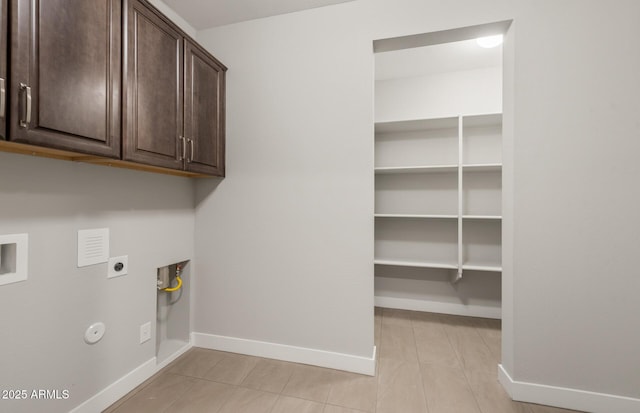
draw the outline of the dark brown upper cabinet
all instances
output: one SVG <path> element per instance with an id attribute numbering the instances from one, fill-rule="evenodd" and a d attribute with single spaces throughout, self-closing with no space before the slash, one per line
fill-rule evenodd
<path id="1" fill-rule="evenodd" d="M 188 148 L 185 160 L 186 170 L 205 174 L 221 176 L 225 176 L 225 74 L 226 68 L 199 46 L 185 39 L 185 105 L 184 134 Z"/>
<path id="2" fill-rule="evenodd" d="M 126 2 L 125 37 L 124 84 L 125 107 L 123 127 L 123 159 L 153 165 L 182 170 L 184 148 L 181 139 L 183 127 L 183 70 L 182 66 L 183 44 L 183 37 L 179 29 L 144 3 L 135 0 Z"/>
<path id="3" fill-rule="evenodd" d="M 225 75 L 227 68 L 194 41 L 146 0 L 0 0 L 0 151 L 37 155 L 184 176 L 225 176 Z"/>
<path id="4" fill-rule="evenodd" d="M 7 28 L 8 19 L 7 0 L 0 0 L 0 139 L 6 139 L 7 135 L 6 133 L 7 93 L 8 84 L 7 79 L 7 48 L 8 26 Z"/>
<path id="5" fill-rule="evenodd" d="M 119 158 L 121 138 L 121 15 L 122 5 L 120 0 L 11 0 L 10 116 L 9 140 L 17 142 L 107 157 Z"/>
<path id="6" fill-rule="evenodd" d="M 225 67 L 182 32 L 179 28 L 146 2 L 138 0 L 125 0 L 126 7 L 125 26 L 125 51 L 123 89 L 125 104 L 123 128 L 123 159 L 168 168 L 179 169 L 202 174 L 224 176 L 224 97 Z"/>

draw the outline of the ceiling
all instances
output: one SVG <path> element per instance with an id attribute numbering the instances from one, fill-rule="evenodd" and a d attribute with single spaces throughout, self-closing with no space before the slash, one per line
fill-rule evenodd
<path id="1" fill-rule="evenodd" d="M 486 49 L 478 46 L 475 39 L 462 41 L 439 44 L 430 46 L 397 50 L 375 54 L 375 74 L 376 80 L 382 80 L 407 77 L 421 76 L 439 73 L 477 69 L 498 66 L 502 65 L 502 46 Z"/>
<path id="2" fill-rule="evenodd" d="M 163 1 L 196 29 L 200 30 L 223 25 L 299 11 L 347 2 L 353 0 L 165 0 Z"/>

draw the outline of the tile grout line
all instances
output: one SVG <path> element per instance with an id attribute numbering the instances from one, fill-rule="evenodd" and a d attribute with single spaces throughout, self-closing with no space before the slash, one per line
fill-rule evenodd
<path id="1" fill-rule="evenodd" d="M 233 395 L 237 392 L 240 387 L 238 386 L 234 386 L 235 388 L 232 394 L 221 404 L 216 412 L 212 412 L 215 413 L 217 413 L 223 411 L 224 408 L 229 402 L 233 397 Z"/>
<path id="2" fill-rule="evenodd" d="M 226 355 L 225 355 L 219 359 L 214 363 L 210 367 L 210 368 L 205 371 L 202 378 L 201 376 L 200 378 L 207 380 L 206 375 L 226 357 Z M 213 380 L 209 380 L 210 381 L 215 381 Z"/>
<path id="3" fill-rule="evenodd" d="M 474 326 L 474 330 L 475 328 L 476 330 L 481 338 L 481 339 L 485 345 L 489 350 L 490 354 L 491 354 L 496 358 L 498 359 L 498 363 L 500 362 L 500 358 L 499 355 L 494 354 L 492 347 L 489 344 L 485 339 L 484 334 L 480 334 L 477 328 L 477 327 Z"/>
<path id="4" fill-rule="evenodd" d="M 424 390 L 425 383 L 424 382 L 424 378 L 422 375 L 422 364 L 423 364 L 420 360 L 420 356 L 418 355 L 418 370 L 420 373 L 420 379 L 422 386 L 422 393 L 424 397 L 424 401 L 427 407 L 427 413 L 429 412 L 429 400 L 427 394 Z M 447 337 L 447 341 L 449 342 L 449 345 L 456 355 L 456 358 L 458 358 L 458 354 L 449 339 L 449 333 L 447 333 L 447 329 L 445 329 L 440 314 L 432 313 L 437 315 L 438 322 Z M 413 332 L 413 340 L 416 345 L 416 354 L 418 354 L 418 342 L 415 337 L 415 327 L 412 321 L 411 325 Z"/>
<path id="5" fill-rule="evenodd" d="M 267 413 L 272 413 L 274 410 L 276 406 L 282 395 L 279 393 L 277 394 L 276 400 L 272 407 L 269 409 Z M 284 387 L 283 388 L 284 390 Z"/>
<path id="6" fill-rule="evenodd" d="M 376 384 L 375 399 L 373 413 L 377 413 L 378 405 L 379 383 L 380 374 L 379 367 L 380 354 L 382 345 L 382 319 L 383 315 L 382 313 L 382 309 L 380 309 L 380 313 L 379 338 L 379 347 L 381 348 L 376 348 L 375 360 L 374 367 L 374 375 Z M 375 317 L 375 305 L 374 307 L 374 345 L 376 345 L 375 340 L 375 331 L 377 323 Z"/>
<path id="7" fill-rule="evenodd" d="M 113 406 L 111 413 L 118 413 L 118 410 L 131 399 L 158 379 L 163 371 L 168 367 L 174 363 L 175 361 L 164 368 L 154 374 L 122 397 L 111 405 L 107 407 L 106 411 L 110 410 Z"/>
<path id="8" fill-rule="evenodd" d="M 242 385 L 244 382 L 257 367 L 260 362 L 265 359 L 261 357 L 258 357 L 258 361 L 247 373 L 236 387 L 239 388 L 251 390 L 260 391 L 265 393 L 276 394 L 276 400 L 267 413 L 272 413 L 275 408 L 281 396 L 281 392 L 284 388 L 278 393 L 271 392 L 261 389 L 255 389 L 247 387 Z M 224 406 L 221 406 L 221 410 L 222 408 Z M 286 383 L 285 386 L 286 388 Z"/>
<path id="9" fill-rule="evenodd" d="M 382 307 L 380 310 L 380 324 L 379 322 L 380 334 L 379 338 L 380 348 L 376 352 L 376 371 L 377 375 L 376 380 L 376 398 L 374 410 L 375 413 L 378 413 L 380 382 L 381 375 L 380 372 L 380 364 L 382 351 L 383 337 L 384 332 L 382 327 L 384 323 L 384 315 Z M 375 322 L 375 306 L 374 308 L 374 324 Z M 374 332 L 374 342 L 375 340 L 375 330 Z"/>
<path id="10" fill-rule="evenodd" d="M 414 348 L 416 353 L 418 373 L 420 380 L 419 387 L 422 393 L 424 402 L 425 402 L 426 413 L 429 413 L 429 405 L 424 387 L 425 385 L 421 367 L 422 363 L 421 363 L 418 351 L 417 341 L 415 335 L 415 331 L 413 321 L 411 318 L 411 331 L 414 341 Z"/>
<path id="11" fill-rule="evenodd" d="M 460 367 L 465 378 L 465 381 L 473 397 L 475 403 L 480 413 L 484 413 L 478 400 L 476 393 L 471 385 L 469 378 L 467 374 L 467 369 L 464 364 L 462 358 L 459 353 L 457 348 L 453 346 L 453 344 L 449 335 L 449 332 L 445 328 L 445 333 L 460 363 Z M 483 338 L 477 331 L 474 324 L 473 326 L 473 331 L 480 336 L 481 342 L 486 345 Z M 490 411 L 485 413 L 491 413 Z"/>
<path id="12" fill-rule="evenodd" d="M 242 384 L 250 375 L 257 367 L 260 362 L 260 361 L 264 360 L 260 357 L 256 357 L 258 360 L 250 370 L 244 375 L 240 381 L 239 380 L 238 386 L 242 386 Z M 250 356 L 248 357 L 252 357 L 254 356 Z"/>
<path id="13" fill-rule="evenodd" d="M 171 407 L 194 387 L 197 381 L 192 377 L 184 376 L 181 377 L 187 377 L 191 382 L 190 384 L 184 392 L 177 397 L 172 400 L 160 413 L 170 412 Z M 174 374 L 169 372 L 168 372 L 168 374 Z M 214 413 L 218 413 L 216 412 L 211 412 Z"/>
<path id="14" fill-rule="evenodd" d="M 116 413 L 134 397 L 141 392 L 157 381 L 161 377 L 166 374 L 177 375 L 187 378 L 192 378 L 192 376 L 184 375 L 173 373 L 169 370 L 177 364 L 177 359 L 176 359 L 155 373 L 135 388 L 125 395 L 108 407 L 105 411 L 111 410 L 111 413 Z"/>

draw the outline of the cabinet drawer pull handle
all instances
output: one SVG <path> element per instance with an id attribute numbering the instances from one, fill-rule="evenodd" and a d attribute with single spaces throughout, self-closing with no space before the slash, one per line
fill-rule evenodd
<path id="1" fill-rule="evenodd" d="M 180 161 L 184 160 L 186 156 L 186 148 L 185 137 L 183 136 L 179 136 L 179 139 L 181 143 L 181 156 L 179 153 L 177 157 L 178 159 L 176 160 Z"/>
<path id="2" fill-rule="evenodd" d="M 0 118 L 5 118 L 6 108 L 6 95 L 5 80 L 4 78 L 0 78 Z"/>
<path id="3" fill-rule="evenodd" d="M 20 90 L 26 92 L 26 120 L 20 120 L 19 125 L 20 127 L 25 128 L 30 124 L 31 120 L 32 99 L 31 94 L 31 88 L 27 85 L 23 83 L 20 83 Z"/>
<path id="4" fill-rule="evenodd" d="M 194 155 L 194 142 L 192 139 L 188 139 L 188 141 L 190 144 L 190 156 L 188 160 L 188 163 L 190 163 L 193 161 Z"/>

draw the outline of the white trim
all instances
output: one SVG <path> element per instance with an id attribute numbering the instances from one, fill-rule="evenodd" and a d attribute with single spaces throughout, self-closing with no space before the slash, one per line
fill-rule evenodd
<path id="1" fill-rule="evenodd" d="M 499 364 L 498 373 L 500 382 L 513 400 L 553 406 L 569 409 L 595 413 L 633 413 L 640 412 L 640 399 L 568 388 L 524 382 L 513 380 L 502 364 Z"/>
<path id="2" fill-rule="evenodd" d="M 192 348 L 192 344 L 190 343 L 186 343 L 185 345 L 166 358 L 161 362 L 157 364 L 156 371 L 158 371 L 165 367 L 172 362 Z"/>
<path id="3" fill-rule="evenodd" d="M 365 357 L 321 350 L 238 338 L 193 332 L 191 341 L 195 347 L 199 347 L 242 354 L 312 365 L 347 371 L 373 376 L 375 375 L 376 349 L 374 345 L 371 357 Z"/>
<path id="4" fill-rule="evenodd" d="M 379 307 L 405 310 L 430 312 L 447 314 L 497 319 L 501 319 L 501 308 L 475 305 L 466 305 L 459 303 L 452 303 L 413 299 L 381 296 L 375 296 L 375 306 Z"/>
<path id="5" fill-rule="evenodd" d="M 101 391 L 70 411 L 70 413 L 93 413 L 103 411 L 131 391 L 148 379 L 192 347 L 192 344 L 187 344 L 174 353 L 158 365 L 156 357 L 149 360 L 128 373 Z"/>
<path id="6" fill-rule="evenodd" d="M 80 405 L 73 409 L 70 413 L 93 413 L 104 410 L 153 375 L 156 371 L 156 358 L 154 357 L 141 365 L 113 383 Z"/>

